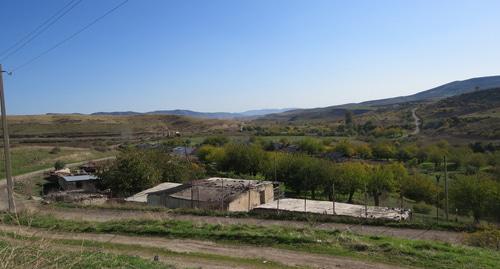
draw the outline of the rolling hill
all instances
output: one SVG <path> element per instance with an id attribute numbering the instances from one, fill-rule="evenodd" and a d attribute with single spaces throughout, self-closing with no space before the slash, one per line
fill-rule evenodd
<path id="1" fill-rule="evenodd" d="M 500 76 L 491 76 L 487 77 L 481 77 L 460 81 L 455 81 L 427 90 L 411 95 L 370 101 L 325 107 L 319 108 L 290 110 L 282 113 L 271 114 L 263 116 L 258 120 L 263 121 L 278 121 L 295 122 L 316 120 L 319 121 L 336 121 L 343 118 L 346 110 L 351 110 L 355 116 L 366 113 L 374 110 L 390 108 L 392 106 L 404 106 L 408 103 L 421 102 L 433 102 L 442 99 L 455 96 L 462 94 L 485 90 L 500 87 Z"/>
<path id="2" fill-rule="evenodd" d="M 262 116 L 273 113 L 278 113 L 287 111 L 292 109 L 288 108 L 282 109 L 268 109 L 250 110 L 242 112 L 237 113 L 225 112 L 201 112 L 189 110 L 175 109 L 177 110 L 158 110 L 144 113 L 131 111 L 102 112 L 91 113 L 91 115 L 104 115 L 119 116 L 142 115 L 166 115 L 187 116 L 196 118 L 217 119 L 232 119 L 254 117 L 258 116 Z"/>

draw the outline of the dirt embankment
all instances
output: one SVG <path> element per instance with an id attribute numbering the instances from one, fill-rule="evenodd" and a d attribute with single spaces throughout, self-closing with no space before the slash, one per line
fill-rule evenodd
<path id="1" fill-rule="evenodd" d="M 259 259 L 265 261 L 271 261 L 290 266 L 295 266 L 311 268 L 343 268 L 352 269 L 356 268 L 377 269 L 387 269 L 402 268 L 395 266 L 372 262 L 360 261 L 347 258 L 313 254 L 302 252 L 264 247 L 258 247 L 238 245 L 226 245 L 208 241 L 176 239 L 169 239 L 158 237 L 151 237 L 129 236 L 105 234 L 79 233 L 64 233 L 23 227 L 0 225 L 0 231 L 9 232 L 14 232 L 21 235 L 30 236 L 36 236 L 51 239 L 88 240 L 98 242 L 114 243 L 127 245 L 159 248 L 178 253 L 199 253 L 233 257 L 240 258 L 248 258 Z"/>

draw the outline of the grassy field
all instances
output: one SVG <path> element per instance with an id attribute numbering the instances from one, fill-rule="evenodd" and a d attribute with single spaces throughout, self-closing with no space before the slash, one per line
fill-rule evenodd
<path id="1" fill-rule="evenodd" d="M 23 146 L 21 147 L 16 147 L 12 148 L 11 153 L 13 175 L 18 175 L 30 172 L 52 167 L 56 161 L 60 160 L 66 163 L 70 163 L 112 156 L 116 153 L 112 151 L 99 151 L 87 148 L 78 148 L 60 147 L 59 150 L 54 150 L 54 147 L 36 146 Z M 3 154 L 0 154 L 0 177 L 2 177 L 5 172 L 4 162 L 4 158 Z"/>
<path id="2" fill-rule="evenodd" d="M 328 255 L 343 256 L 369 261 L 374 261 L 407 266 L 426 268 L 496 268 L 500 259 L 500 252 L 486 249 L 428 241 L 399 239 L 390 237 L 364 236 L 336 231 L 319 230 L 311 228 L 294 228 L 279 226 L 266 227 L 251 225 L 223 225 L 194 223 L 189 221 L 167 220 L 143 220 L 100 222 L 91 222 L 56 219 L 50 216 L 32 215 L 23 215 L 17 220 L 8 215 L 2 215 L 2 223 L 13 224 L 19 222 L 23 225 L 30 225 L 31 227 L 49 229 L 53 231 L 103 233 L 194 239 L 209 240 L 232 244 L 241 244 L 273 247 Z"/>
<path id="3" fill-rule="evenodd" d="M 173 267 L 133 256 L 105 253 L 94 250 L 88 250 L 77 246 L 72 250 L 67 246 L 63 247 L 56 245 L 52 242 L 40 240 L 33 240 L 33 238 L 23 238 L 15 235 L 14 238 L 0 235 L 0 267 L 5 268 L 101 268 L 173 268 Z"/>
<path id="4" fill-rule="evenodd" d="M 127 139 L 133 138 L 144 135 L 165 135 L 169 131 L 178 131 L 186 133 L 215 131 L 231 129 L 238 130 L 238 122 L 227 120 L 199 119 L 181 116 L 165 115 L 112 116 L 90 115 L 30 115 L 28 116 L 11 116 L 8 118 L 11 137 L 15 139 L 31 138 L 36 137 L 40 138 L 63 137 L 116 137 Z"/>

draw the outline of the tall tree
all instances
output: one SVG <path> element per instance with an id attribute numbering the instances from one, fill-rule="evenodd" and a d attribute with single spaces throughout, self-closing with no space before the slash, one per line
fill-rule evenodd
<path id="1" fill-rule="evenodd" d="M 383 165 L 376 165 L 371 169 L 370 174 L 368 178 L 367 185 L 368 191 L 374 199 L 375 206 L 380 206 L 380 196 L 386 192 L 392 191 L 395 185 L 394 175 L 389 166 Z"/>

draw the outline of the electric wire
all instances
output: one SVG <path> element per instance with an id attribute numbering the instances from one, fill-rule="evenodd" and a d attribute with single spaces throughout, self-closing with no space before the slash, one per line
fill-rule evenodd
<path id="1" fill-rule="evenodd" d="M 66 4 L 62 9 L 58 10 L 55 14 L 45 21 L 32 31 L 18 41 L 13 45 L 7 49 L 3 51 L 0 55 L 6 55 L 0 58 L 0 62 L 4 61 L 19 51 L 47 30 L 69 12 L 82 2 L 82 0 L 73 0 Z"/>
<path id="2" fill-rule="evenodd" d="M 125 0 L 120 3 L 112 8 L 102 15 L 98 17 L 75 32 L 57 43 L 41 53 L 27 61 L 22 64 L 19 65 L 12 69 L 11 72 L 14 72 L 29 65 L 47 54 L 56 49 L 65 43 L 69 41 L 95 24 L 121 7 L 126 4 L 129 0 Z"/>

